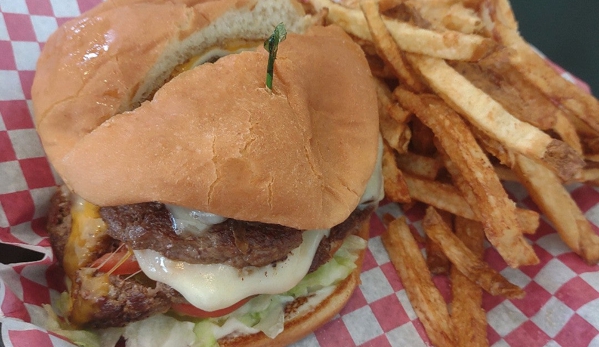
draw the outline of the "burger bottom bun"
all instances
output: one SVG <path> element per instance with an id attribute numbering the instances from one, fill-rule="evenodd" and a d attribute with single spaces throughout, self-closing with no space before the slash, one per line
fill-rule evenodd
<path id="1" fill-rule="evenodd" d="M 301 339 L 325 324 L 331 320 L 345 305 L 353 293 L 355 289 L 360 283 L 360 275 L 365 248 L 356 261 L 357 268 L 344 280 L 338 284 L 334 291 L 319 302 L 313 297 L 297 299 L 288 305 L 310 305 L 315 307 L 298 315 L 294 315 L 294 311 L 286 313 L 284 330 L 272 340 L 262 332 L 250 335 L 244 335 L 232 337 L 225 337 L 218 340 L 219 345 L 222 347 L 251 346 L 249 347 L 270 346 L 286 346 Z M 370 218 L 366 218 L 361 224 L 357 235 L 367 241 L 369 237 Z"/>

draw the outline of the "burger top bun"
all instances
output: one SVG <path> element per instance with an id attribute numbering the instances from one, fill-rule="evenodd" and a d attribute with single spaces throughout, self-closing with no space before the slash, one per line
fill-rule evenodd
<path id="1" fill-rule="evenodd" d="M 80 42 L 76 52 L 113 55 L 101 64 L 87 64 L 87 69 L 79 69 L 79 79 L 89 81 L 73 88 L 62 81 L 61 88 L 72 88 L 71 95 L 51 103 L 43 97 L 36 104 L 38 130 L 51 160 L 67 185 L 76 193 L 93 203 L 102 206 L 154 201 L 183 206 L 236 219 L 280 224 L 301 229 L 329 228 L 345 220 L 356 207 L 375 165 L 378 142 L 378 120 L 376 96 L 368 65 L 360 48 L 338 27 L 317 27 L 309 29 L 305 35 L 290 34 L 279 46 L 272 91 L 264 87 L 268 55 L 263 49 L 226 56 L 213 64 L 205 64 L 179 75 L 160 88 L 151 100 L 132 110 L 120 113 L 135 104 L 135 97 L 145 80 L 158 67 L 149 65 L 147 56 L 168 46 L 160 42 L 173 39 L 165 34 L 154 36 L 155 45 L 135 54 L 137 61 L 133 62 L 127 50 L 155 27 L 141 26 L 127 38 L 114 31 L 121 27 L 132 28 L 113 19 L 114 24 L 93 30 L 100 37 L 121 37 L 124 53 L 130 59 L 120 59 L 119 52 L 104 51 L 99 41 Z M 60 59 L 56 54 L 69 55 L 63 51 L 47 53 L 38 66 L 44 75 L 50 75 L 46 62 Z M 121 84 L 131 85 L 130 75 L 139 75 L 138 86 L 130 91 Z M 62 39 L 80 41 L 78 30 L 74 30 Z M 67 57 L 65 61 L 78 71 L 77 62 Z M 40 97 L 41 82 L 36 81 L 35 96 Z M 270 5 L 280 7 L 282 2 L 272 0 Z M 60 71 L 54 71 L 53 79 L 59 79 Z M 146 73 L 140 74 L 130 69 L 143 69 Z M 118 13 L 119 21 L 129 17 Z M 120 7 L 103 13 L 118 12 Z M 52 78 L 46 76 L 42 79 L 49 83 Z M 239 2 L 229 2 L 235 9 Z M 268 26 L 271 33 L 276 23 Z M 79 59 L 86 62 L 84 53 Z"/>

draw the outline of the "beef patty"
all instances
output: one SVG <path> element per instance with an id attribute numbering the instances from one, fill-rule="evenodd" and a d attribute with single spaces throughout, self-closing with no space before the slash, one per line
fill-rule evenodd
<path id="1" fill-rule="evenodd" d="M 234 219 L 228 219 L 221 223 L 212 226 L 200 235 L 178 235 L 173 228 L 170 213 L 163 203 L 141 203 L 111 207 L 104 207 L 100 209 L 100 214 L 107 225 L 107 233 L 112 237 L 125 243 L 132 249 L 151 249 L 160 253 L 169 259 L 193 263 L 205 264 L 222 263 L 239 268 L 250 266 L 264 266 L 286 258 L 290 251 L 299 246 L 302 241 L 302 231 L 278 225 L 238 221 Z"/>
<path id="2" fill-rule="evenodd" d="M 250 266 L 265 266 L 285 259 L 290 252 L 301 244 L 303 231 L 279 225 L 228 219 L 221 223 L 214 225 L 198 236 L 187 235 L 183 236 L 176 233 L 173 227 L 170 213 L 163 203 L 142 203 L 137 204 L 100 208 L 100 214 L 107 225 L 107 233 L 112 237 L 125 243 L 132 249 L 151 249 L 160 253 L 169 259 L 202 264 L 222 263 L 239 268 Z M 373 209 L 357 209 L 347 220 L 332 229 L 329 236 L 320 247 L 319 262 L 324 263 L 331 258 L 329 242 L 343 240 Z"/>

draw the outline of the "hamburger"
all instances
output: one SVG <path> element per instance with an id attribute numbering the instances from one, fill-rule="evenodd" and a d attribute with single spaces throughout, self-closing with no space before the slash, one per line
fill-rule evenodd
<path id="1" fill-rule="evenodd" d="M 381 157 L 376 96 L 368 65 L 360 47 L 339 28 L 315 26 L 299 4 L 290 0 L 235 0 L 207 1 L 118 0 L 106 2 L 60 27 L 49 39 L 39 59 L 32 94 L 36 126 L 48 158 L 64 183 L 52 199 L 47 226 L 54 254 L 66 275 L 67 289 L 56 305 L 54 330 L 75 340 L 104 339 L 105 344 L 123 335 L 129 345 L 287 345 L 327 322 L 341 309 L 358 284 L 361 258 L 368 234 L 369 216 L 382 196 Z M 284 23 L 290 33 L 279 45 L 272 90 L 264 87 L 268 54 L 261 46 L 278 23 Z"/>

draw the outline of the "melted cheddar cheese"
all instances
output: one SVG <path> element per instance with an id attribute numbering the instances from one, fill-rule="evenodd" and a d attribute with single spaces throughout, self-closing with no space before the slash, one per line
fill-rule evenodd
<path id="1" fill-rule="evenodd" d="M 86 268 L 94 259 L 92 258 L 106 237 L 106 226 L 99 214 L 99 207 L 92 204 L 80 198 L 75 198 L 71 208 L 72 229 L 65 247 L 63 265 L 65 272 L 71 283 L 71 294 L 68 306 L 68 316 L 71 323 L 76 326 L 82 325 L 89 321 L 92 315 L 97 309 L 97 299 L 106 296 L 109 290 L 108 281 L 108 275 L 95 275 L 95 269 Z"/>

